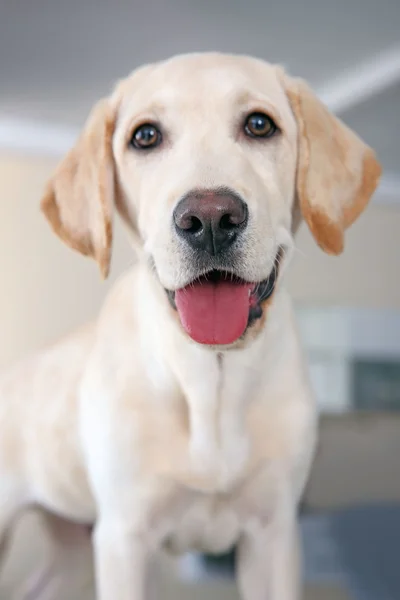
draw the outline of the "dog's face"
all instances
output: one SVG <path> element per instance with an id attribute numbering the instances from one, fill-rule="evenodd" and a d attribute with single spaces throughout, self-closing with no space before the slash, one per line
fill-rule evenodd
<path id="1" fill-rule="evenodd" d="M 196 340 L 206 343 L 231 343 L 242 335 L 247 324 L 261 315 L 261 301 L 272 292 L 274 271 L 280 249 L 291 244 L 291 219 L 297 152 L 297 126 L 287 98 L 274 68 L 256 60 L 198 55 L 172 60 L 163 64 L 148 67 L 134 75 L 117 90 L 115 97 L 120 110 L 112 144 L 123 197 L 123 210 L 131 224 L 136 224 L 146 252 L 154 263 L 157 276 L 179 312 L 183 325 Z"/>
<path id="2" fill-rule="evenodd" d="M 97 105 L 78 144 L 67 157 L 52 181 L 43 203 L 44 210 L 59 235 L 73 247 L 96 258 L 106 274 L 110 258 L 112 209 L 114 204 L 141 244 L 185 330 L 197 342 L 216 345 L 229 345 L 242 337 L 247 329 L 262 316 L 265 304 L 278 282 L 279 268 L 292 247 L 292 234 L 300 209 L 317 241 L 326 251 L 337 253 L 342 250 L 344 229 L 354 221 L 375 189 L 380 169 L 371 151 L 351 132 L 328 112 L 303 83 L 291 80 L 278 68 L 256 59 L 216 54 L 186 55 L 142 68 L 118 85 L 112 97 Z"/>

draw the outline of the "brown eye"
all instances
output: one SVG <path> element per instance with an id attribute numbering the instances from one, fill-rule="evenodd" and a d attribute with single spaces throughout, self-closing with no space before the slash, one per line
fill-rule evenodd
<path id="1" fill-rule="evenodd" d="M 160 131 L 154 124 L 147 123 L 140 126 L 135 130 L 133 134 L 130 142 L 132 146 L 138 149 L 151 149 L 159 146 L 162 140 L 162 136 Z"/>
<path id="2" fill-rule="evenodd" d="M 274 122 L 270 117 L 263 113 L 257 112 L 258 113 L 253 113 L 248 116 L 245 122 L 244 129 L 245 133 L 250 137 L 254 137 L 267 138 L 273 136 L 277 131 L 277 127 Z"/>

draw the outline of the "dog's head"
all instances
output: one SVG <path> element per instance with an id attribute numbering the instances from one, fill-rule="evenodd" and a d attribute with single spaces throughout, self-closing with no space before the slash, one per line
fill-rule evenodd
<path id="1" fill-rule="evenodd" d="M 371 149 L 325 108 L 303 81 L 290 78 L 280 68 L 256 59 L 228 55 L 205 54 L 184 56 L 141 68 L 119 84 L 112 96 L 96 105 L 78 142 L 61 164 L 50 182 L 42 204 L 44 212 L 56 232 L 71 247 L 96 259 L 104 276 L 109 272 L 114 205 L 139 242 L 187 333 L 197 342 L 228 346 L 239 339 L 262 315 L 279 279 L 280 267 L 293 246 L 292 236 L 302 214 L 319 246 L 328 253 L 339 254 L 343 248 L 344 233 L 365 207 L 377 184 L 381 169 Z"/>

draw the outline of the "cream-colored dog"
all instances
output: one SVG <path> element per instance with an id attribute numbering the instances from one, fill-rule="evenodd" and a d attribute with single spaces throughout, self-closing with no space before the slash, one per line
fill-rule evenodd
<path id="1" fill-rule="evenodd" d="M 371 150 L 324 107 L 303 81 L 291 79 L 280 68 L 252 58 L 214 54 L 182 56 L 139 69 L 117 86 L 113 95 L 96 105 L 78 142 L 57 169 L 41 205 L 54 230 L 69 246 L 97 260 L 104 277 L 109 271 L 114 208 L 123 217 L 138 251 L 138 265 L 115 286 L 97 321 L 3 376 L 0 391 L 0 534 L 3 539 L 18 511 L 32 505 L 42 506 L 53 542 L 54 567 L 62 574 L 70 570 L 88 524 L 92 526 L 98 600 L 143 600 L 146 596 L 146 576 L 151 555 L 162 545 L 180 552 L 195 549 L 221 553 L 238 543 L 238 583 L 243 600 L 296 600 L 300 592 L 296 534 L 296 508 L 308 475 L 316 440 L 316 411 L 289 301 L 281 281 L 293 249 L 293 235 L 302 215 L 319 246 L 328 253 L 341 253 L 345 231 L 363 210 L 376 187 L 381 170 Z M 31 584 L 30 597 L 40 597 L 46 577 Z"/>

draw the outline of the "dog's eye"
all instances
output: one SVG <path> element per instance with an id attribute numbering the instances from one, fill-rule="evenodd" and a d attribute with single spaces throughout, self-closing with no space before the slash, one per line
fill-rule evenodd
<path id="1" fill-rule="evenodd" d="M 244 130 L 246 134 L 250 137 L 255 137 L 266 138 L 270 137 L 276 133 L 278 129 L 276 125 L 272 119 L 267 115 L 261 112 L 257 112 L 249 115 L 246 119 L 244 126 Z"/>
<path id="2" fill-rule="evenodd" d="M 132 146 L 138 149 L 151 149 L 159 146 L 162 140 L 162 135 L 159 129 L 154 125 L 150 123 L 146 123 L 138 127 L 133 133 L 130 142 Z"/>

